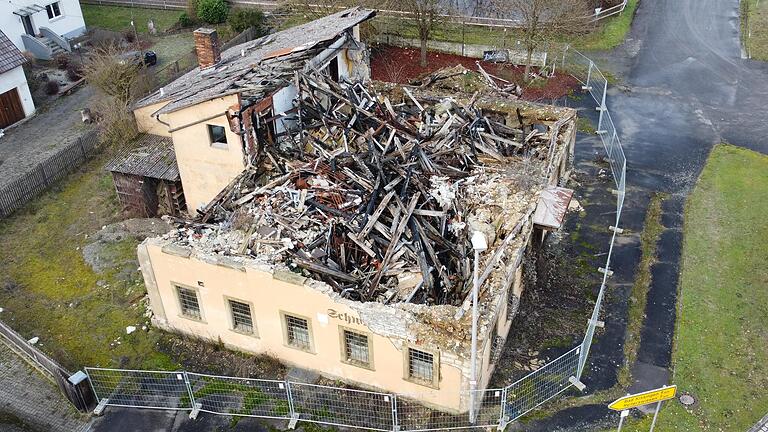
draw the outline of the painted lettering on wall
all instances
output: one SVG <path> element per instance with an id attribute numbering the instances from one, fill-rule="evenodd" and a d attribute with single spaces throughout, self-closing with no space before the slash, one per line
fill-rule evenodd
<path id="1" fill-rule="evenodd" d="M 328 309 L 328 316 L 345 322 L 349 324 L 354 324 L 363 325 L 362 319 L 354 317 L 350 315 L 345 312 L 341 313 L 333 309 Z"/>

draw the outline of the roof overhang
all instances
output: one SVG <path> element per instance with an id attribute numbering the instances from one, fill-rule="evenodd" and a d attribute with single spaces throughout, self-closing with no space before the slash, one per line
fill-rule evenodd
<path id="1" fill-rule="evenodd" d="M 29 16 L 42 11 L 46 8 L 37 4 L 33 4 L 27 6 L 21 7 L 13 12 L 13 14 L 23 17 Z"/>

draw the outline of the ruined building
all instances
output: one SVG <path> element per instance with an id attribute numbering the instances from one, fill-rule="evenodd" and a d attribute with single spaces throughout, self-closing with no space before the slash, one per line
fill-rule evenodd
<path id="1" fill-rule="evenodd" d="M 375 14 L 357 7 L 217 54 L 214 32 L 197 31 L 200 67 L 143 101 L 135 115 L 145 131 L 171 137 L 189 213 L 170 233 L 141 243 L 138 253 L 157 327 L 221 342 L 240 351 L 271 354 L 279 360 L 363 387 L 391 391 L 448 412 L 466 412 L 470 385 L 471 295 L 475 267 L 479 286 L 478 388 L 485 389 L 501 352 L 523 290 L 523 259 L 544 232 L 560 227 L 572 193 L 557 186 L 569 173 L 575 135 L 575 110 L 520 102 L 490 77 L 458 68 L 441 71 L 409 87 L 368 82 L 367 53 L 358 36 L 357 26 Z M 471 236 L 480 234 L 488 246 L 475 263 Z"/>

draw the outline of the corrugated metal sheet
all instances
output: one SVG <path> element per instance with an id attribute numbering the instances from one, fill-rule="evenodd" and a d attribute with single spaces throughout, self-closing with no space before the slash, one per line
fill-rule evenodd
<path id="1" fill-rule="evenodd" d="M 138 140 L 135 147 L 122 151 L 104 167 L 107 171 L 171 181 L 179 181 L 180 177 L 171 138 L 148 134 Z"/>
<path id="2" fill-rule="evenodd" d="M 533 223 L 545 228 L 556 229 L 561 228 L 570 203 L 574 193 L 574 191 L 570 189 L 558 187 L 548 187 L 542 191 L 539 199 L 538 204 L 533 216 Z"/>

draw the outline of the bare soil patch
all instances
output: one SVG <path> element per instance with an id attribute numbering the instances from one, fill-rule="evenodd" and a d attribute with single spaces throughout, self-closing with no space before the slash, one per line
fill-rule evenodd
<path id="1" fill-rule="evenodd" d="M 419 65 L 420 50 L 411 48 L 403 48 L 387 45 L 380 45 L 372 51 L 371 60 L 371 73 L 373 79 L 407 84 L 411 80 L 442 68 L 460 64 L 470 70 L 477 71 L 477 65 L 478 59 L 451 54 L 436 52 L 428 52 L 428 60 L 426 68 Z M 557 99 L 566 95 L 578 86 L 578 81 L 573 77 L 564 73 L 556 73 L 554 77 L 546 79 L 537 79 L 531 83 L 524 85 L 523 81 L 524 67 L 507 64 L 479 61 L 483 68 L 488 72 L 496 76 L 518 84 L 524 87 L 522 98 L 529 101 L 537 101 Z"/>

